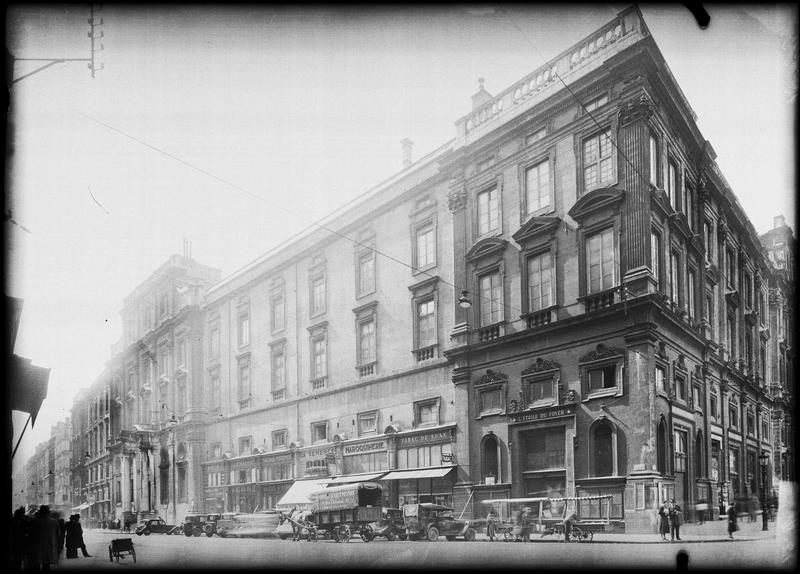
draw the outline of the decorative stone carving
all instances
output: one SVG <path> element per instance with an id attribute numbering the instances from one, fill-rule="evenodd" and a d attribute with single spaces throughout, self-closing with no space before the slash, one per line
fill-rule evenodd
<path id="1" fill-rule="evenodd" d="M 621 106 L 619 112 L 619 119 L 620 125 L 625 125 L 641 119 L 647 120 L 655 113 L 655 107 L 652 101 L 644 92 L 638 98 Z"/>
<path id="2" fill-rule="evenodd" d="M 478 383 L 479 384 L 487 384 L 497 382 L 504 382 L 508 380 L 508 377 L 504 374 L 500 372 L 487 369 L 486 374 L 482 376 Z"/>
<path id="3" fill-rule="evenodd" d="M 448 208 L 452 214 L 466 207 L 466 203 L 467 195 L 464 189 L 454 190 L 450 191 L 447 198 Z"/>
<path id="4" fill-rule="evenodd" d="M 683 354 L 679 354 L 676 361 L 675 366 L 677 369 L 686 370 L 685 360 L 685 356 Z"/>
<path id="5" fill-rule="evenodd" d="M 560 367 L 559 363 L 547 359 L 537 358 L 531 365 L 522 371 L 521 375 L 528 375 L 544 371 L 559 369 Z"/>
<path id="6" fill-rule="evenodd" d="M 589 352 L 580 357 L 579 362 L 589 362 L 623 355 L 623 351 L 615 347 L 610 347 L 601 343 L 597 345 L 596 349 Z"/>

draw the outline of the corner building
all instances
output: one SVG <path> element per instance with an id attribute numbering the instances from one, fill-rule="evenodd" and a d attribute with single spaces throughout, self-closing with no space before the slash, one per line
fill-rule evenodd
<path id="1" fill-rule="evenodd" d="M 457 451 L 472 498 L 473 515 L 486 515 L 481 500 L 498 497 L 612 495 L 611 518 L 629 531 L 654 532 L 658 504 L 675 497 L 691 519 L 695 502 L 707 501 L 716 515 L 727 500 L 742 504 L 761 493 L 759 455 L 766 451 L 772 475 L 781 469 L 775 440 L 776 389 L 784 385 L 772 349 L 775 335 L 768 324 L 773 302 L 770 289 L 781 290 L 775 268 L 715 162 L 713 147 L 699 133 L 692 110 L 675 81 L 637 8 L 632 8 L 495 97 L 482 87 L 473 97 L 473 111 L 456 123 L 457 137 L 440 163 L 449 180 L 453 225 L 455 278 L 464 277 L 476 303 L 469 309 L 454 308 L 451 357 L 457 404 L 468 405 L 458 413 L 458 427 L 468 430 Z M 588 502 L 579 509 L 583 517 L 596 516 L 600 509 Z"/>

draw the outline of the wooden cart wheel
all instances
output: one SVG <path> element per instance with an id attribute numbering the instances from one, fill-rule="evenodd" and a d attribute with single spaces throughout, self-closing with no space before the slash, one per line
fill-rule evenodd
<path id="1" fill-rule="evenodd" d="M 367 543 L 373 540 L 374 536 L 374 532 L 371 526 L 367 525 L 361 528 L 360 533 L 362 540 Z"/>
<path id="2" fill-rule="evenodd" d="M 134 563 L 136 563 L 136 559 L 135 550 L 132 549 L 131 551 L 131 555 L 133 558 Z"/>
<path id="3" fill-rule="evenodd" d="M 584 536 L 583 530 L 578 527 L 573 526 L 570 533 L 570 538 L 569 536 L 571 542 L 581 542 Z"/>
<path id="4" fill-rule="evenodd" d="M 476 533 L 475 529 L 470 527 L 465 531 L 464 535 L 465 541 L 469 542 L 474 541 L 476 537 Z"/>
<path id="5" fill-rule="evenodd" d="M 388 541 L 393 541 L 397 539 L 397 533 L 395 528 L 394 527 L 390 527 L 387 531 L 386 533 L 386 537 Z"/>
<path id="6" fill-rule="evenodd" d="M 510 529 L 505 529 L 503 532 L 503 536 L 505 541 L 512 541 L 513 539 L 513 535 Z"/>
<path id="7" fill-rule="evenodd" d="M 587 541 L 591 542 L 593 539 L 593 531 L 589 530 L 584 533 L 584 535 Z"/>
<path id="8" fill-rule="evenodd" d="M 112 548 L 110 545 L 108 549 L 110 562 L 114 563 L 113 562 L 113 555 Z"/>

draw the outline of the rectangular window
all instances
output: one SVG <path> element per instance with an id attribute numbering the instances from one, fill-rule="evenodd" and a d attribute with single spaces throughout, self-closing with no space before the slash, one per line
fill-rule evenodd
<path id="1" fill-rule="evenodd" d="M 700 394 L 700 389 L 696 386 L 692 386 L 692 395 L 693 405 L 696 410 L 702 410 L 703 406 L 701 403 Z"/>
<path id="2" fill-rule="evenodd" d="M 326 334 L 321 334 L 313 337 L 311 341 L 312 353 L 312 379 L 317 380 L 324 378 L 327 374 L 326 341 Z"/>
<path id="3" fill-rule="evenodd" d="M 280 347 L 273 350 L 271 354 L 271 387 L 273 399 L 277 399 L 284 398 L 286 384 L 285 377 L 285 355 L 283 347 Z"/>
<path id="4" fill-rule="evenodd" d="M 549 160 L 545 160 L 529 168 L 525 172 L 526 197 L 527 213 L 529 215 L 544 210 L 550 206 L 550 177 Z"/>
<path id="5" fill-rule="evenodd" d="M 675 388 L 676 398 L 681 401 L 685 402 L 687 397 L 686 392 L 686 381 L 684 377 L 680 376 L 675 376 Z"/>
<path id="6" fill-rule="evenodd" d="M 374 411 L 367 413 L 362 413 L 358 414 L 358 432 L 359 436 L 374 434 L 377 432 L 377 427 L 378 413 Z"/>
<path id="7" fill-rule="evenodd" d="M 746 431 L 748 435 L 755 436 L 755 415 L 751 412 L 747 412 L 746 423 L 747 428 Z"/>
<path id="8" fill-rule="evenodd" d="M 187 406 L 187 393 L 186 380 L 185 376 L 179 377 L 177 388 L 177 413 L 181 415 L 185 414 Z"/>
<path id="9" fill-rule="evenodd" d="M 186 341 L 183 337 L 177 341 L 176 348 L 176 359 L 178 367 L 186 365 Z"/>
<path id="10" fill-rule="evenodd" d="M 311 434 L 313 443 L 319 443 L 327 441 L 327 420 L 322 422 L 316 422 L 311 424 Z"/>
<path id="11" fill-rule="evenodd" d="M 367 365 L 376 362 L 376 340 L 375 321 L 373 317 L 359 322 L 359 329 L 358 333 L 359 339 L 359 366 Z"/>
<path id="12" fill-rule="evenodd" d="M 326 311 L 326 292 L 325 275 L 321 274 L 311 278 L 311 283 L 310 287 L 311 291 L 311 299 L 310 304 L 311 316 L 316 316 Z"/>
<path id="13" fill-rule="evenodd" d="M 272 431 L 272 441 L 273 449 L 285 448 L 287 445 L 288 430 L 284 429 Z"/>
<path id="14" fill-rule="evenodd" d="M 221 407 L 221 393 L 220 378 L 219 373 L 216 371 L 210 374 L 210 386 L 211 390 L 210 399 L 210 405 L 209 405 L 211 409 L 217 409 Z"/>
<path id="15" fill-rule="evenodd" d="M 252 450 L 252 437 L 248 436 L 246 437 L 240 437 L 238 440 L 238 452 L 239 456 L 247 455 L 251 454 Z"/>
<path id="16" fill-rule="evenodd" d="M 744 286 L 745 304 L 746 308 L 751 309 L 753 308 L 753 297 L 752 282 L 752 278 L 749 272 L 744 272 Z"/>
<path id="17" fill-rule="evenodd" d="M 677 166 L 671 159 L 668 164 L 668 184 L 667 191 L 672 207 L 677 210 L 678 206 L 678 189 Z"/>
<path id="18" fill-rule="evenodd" d="M 415 426 L 422 426 L 439 425 L 439 399 L 416 402 L 414 405 Z"/>
<path id="19" fill-rule="evenodd" d="M 651 184 L 658 187 L 658 140 L 654 134 L 650 133 L 649 138 L 649 179 Z"/>
<path id="20" fill-rule="evenodd" d="M 527 381 L 525 387 L 527 391 L 527 400 L 528 404 L 540 402 L 551 402 L 555 399 L 554 392 L 555 383 L 553 378 L 544 378 L 546 379 L 533 380 Z"/>
<path id="21" fill-rule="evenodd" d="M 548 308 L 553 304 L 552 295 L 551 256 L 550 251 L 528 259 L 529 310 L 532 312 L 539 311 Z"/>
<path id="22" fill-rule="evenodd" d="M 729 426 L 738 429 L 739 425 L 738 421 L 739 415 L 739 411 L 738 404 L 735 399 L 729 399 Z"/>
<path id="23" fill-rule="evenodd" d="M 673 251 L 670 255 L 670 288 L 669 295 L 672 302 L 676 304 L 679 304 L 680 286 L 680 262 L 679 255 Z"/>
<path id="24" fill-rule="evenodd" d="M 695 294 L 696 288 L 696 275 L 695 271 L 690 269 L 688 273 L 688 281 L 687 304 L 687 311 L 690 318 L 693 319 L 696 317 Z"/>
<path id="25" fill-rule="evenodd" d="M 218 358 L 220 353 L 220 333 L 219 322 L 214 322 L 216 323 L 211 324 L 209 330 L 209 354 L 211 359 Z"/>
<path id="26" fill-rule="evenodd" d="M 375 291 L 375 252 L 371 250 L 360 253 L 358 257 L 358 273 L 357 282 L 358 290 L 357 295 L 361 295 Z"/>
<path id="27" fill-rule="evenodd" d="M 238 400 L 240 408 L 244 408 L 249 407 L 251 394 L 250 375 L 250 365 L 249 361 L 244 361 L 239 364 L 238 371 Z"/>
<path id="28" fill-rule="evenodd" d="M 710 327 L 710 336 L 712 340 L 716 341 L 716 327 L 715 316 L 714 295 L 713 290 L 707 290 L 705 300 L 706 298 L 705 317 Z"/>
<path id="29" fill-rule="evenodd" d="M 688 185 L 684 185 L 684 212 L 686 216 L 689 227 L 693 229 L 693 201 L 694 191 L 692 187 Z"/>
<path id="30" fill-rule="evenodd" d="M 561 426 L 556 428 L 530 431 L 523 433 L 524 449 L 524 470 L 536 470 L 559 469 L 565 468 L 565 442 L 565 428 Z"/>
<path id="31" fill-rule="evenodd" d="M 617 385 L 617 369 L 616 365 L 610 365 L 605 367 L 588 370 L 589 390 L 590 392 L 599 391 L 606 389 L 615 388 Z"/>
<path id="32" fill-rule="evenodd" d="M 270 322 L 271 332 L 277 332 L 283 330 L 285 327 L 285 302 L 284 291 L 282 290 L 273 293 L 270 299 Z"/>
<path id="33" fill-rule="evenodd" d="M 687 460 L 688 456 L 687 451 L 687 434 L 685 431 L 675 430 L 673 435 L 674 445 L 674 468 L 675 472 L 687 472 Z"/>
<path id="34" fill-rule="evenodd" d="M 611 182 L 613 177 L 613 168 L 612 159 L 613 159 L 611 138 L 605 133 L 599 133 L 583 141 L 583 161 L 584 191 L 589 191 L 603 185 Z"/>
<path id="35" fill-rule="evenodd" d="M 656 283 L 657 288 L 661 287 L 660 274 L 661 243 L 661 237 L 659 233 L 655 231 L 651 231 L 651 267 Z"/>
<path id="36" fill-rule="evenodd" d="M 737 284 L 736 279 L 735 256 L 735 252 L 731 249 L 726 249 L 726 265 L 727 274 L 726 276 L 728 287 L 732 289 L 736 289 Z"/>
<path id="37" fill-rule="evenodd" d="M 480 294 L 480 305 L 481 326 L 486 326 L 495 324 L 501 322 L 502 312 L 502 286 L 499 271 L 494 272 L 483 276 L 479 278 Z"/>
<path id="38" fill-rule="evenodd" d="M 602 95 L 587 102 L 584 106 L 587 112 L 590 112 L 604 105 L 608 102 L 608 95 Z"/>
<path id="39" fill-rule="evenodd" d="M 248 345 L 250 336 L 250 322 L 249 309 L 247 309 L 238 311 L 238 320 L 237 339 L 239 347 Z"/>
<path id="40" fill-rule="evenodd" d="M 718 399 L 716 393 L 712 393 L 710 396 L 710 409 L 712 418 L 717 419 L 719 418 Z"/>
<path id="41" fill-rule="evenodd" d="M 596 293 L 614 287 L 616 283 L 616 263 L 613 232 L 613 227 L 589 237 L 586 242 L 586 251 L 587 281 L 588 293 Z"/>
<path id="42" fill-rule="evenodd" d="M 489 412 L 501 412 L 503 404 L 502 397 L 503 390 L 500 386 L 495 388 L 484 390 L 479 393 L 480 406 L 479 406 L 481 414 Z"/>
<path id="43" fill-rule="evenodd" d="M 665 369 L 660 366 L 656 366 L 655 371 L 655 376 L 656 390 L 664 392 L 665 390 Z"/>
<path id="44" fill-rule="evenodd" d="M 477 195 L 478 219 L 478 235 L 484 235 L 498 229 L 499 224 L 498 201 L 498 192 L 497 187 L 489 190 L 482 192 Z"/>
<path id="45" fill-rule="evenodd" d="M 432 298 L 417 304 L 417 347 L 420 349 L 435 345 L 437 340 L 435 306 L 435 302 Z"/>
<path id="46" fill-rule="evenodd" d="M 704 222 L 704 231 L 706 255 L 706 260 L 709 262 L 715 262 L 715 241 L 713 224 L 710 221 L 706 220 Z"/>
<path id="47" fill-rule="evenodd" d="M 769 430 L 769 426 L 767 421 L 766 420 L 762 420 L 761 431 L 761 440 L 764 441 L 770 441 Z"/>
<path id="48" fill-rule="evenodd" d="M 727 345 L 731 361 L 736 357 L 736 342 L 737 338 L 736 323 L 736 319 L 735 315 L 731 314 L 727 316 L 727 331 L 726 335 L 727 341 Z"/>
<path id="49" fill-rule="evenodd" d="M 435 266 L 436 262 L 436 254 L 435 227 L 431 224 L 416 229 L 416 260 L 415 265 L 416 269 L 424 269 L 430 267 Z"/>

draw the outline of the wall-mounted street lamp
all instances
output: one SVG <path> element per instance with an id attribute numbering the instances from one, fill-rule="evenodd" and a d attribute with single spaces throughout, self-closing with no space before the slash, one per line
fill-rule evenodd
<path id="1" fill-rule="evenodd" d="M 464 309 L 468 309 L 472 307 L 472 302 L 468 295 L 469 293 L 466 289 L 461 291 L 461 295 L 458 300 L 458 305 Z"/>
<path id="2" fill-rule="evenodd" d="M 767 451 L 762 451 L 761 455 L 758 456 L 761 469 L 761 496 L 762 518 L 762 531 L 768 531 L 767 498 L 766 490 L 767 478 L 767 473 L 769 461 L 769 455 Z"/>

